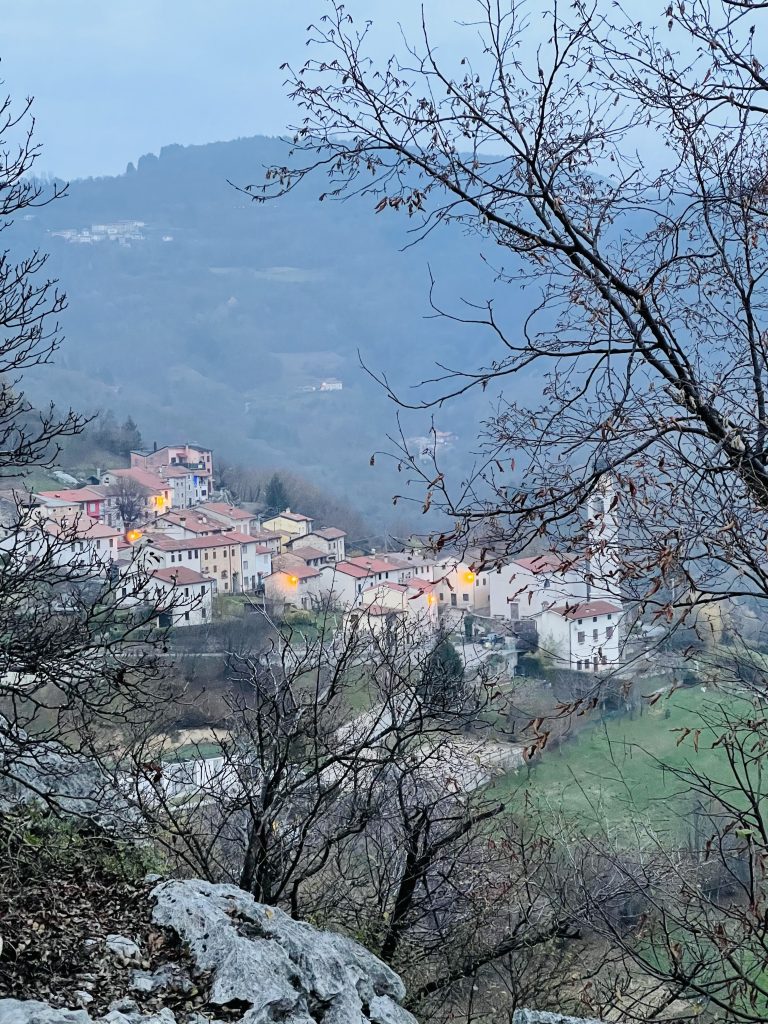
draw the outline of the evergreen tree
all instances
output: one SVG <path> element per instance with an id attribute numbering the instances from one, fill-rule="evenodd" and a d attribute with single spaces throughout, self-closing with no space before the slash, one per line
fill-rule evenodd
<path id="1" fill-rule="evenodd" d="M 456 708 L 464 700 L 464 667 L 461 657 L 449 639 L 443 639 L 436 647 L 429 658 L 424 670 L 419 688 L 419 692 L 428 708 L 433 711 L 441 711 Z"/>
<path id="2" fill-rule="evenodd" d="M 129 455 L 132 450 L 140 449 L 143 445 L 142 437 L 137 425 L 129 415 L 121 429 L 122 436 L 121 439 L 122 454 Z"/>
<path id="3" fill-rule="evenodd" d="M 283 481 L 277 474 L 273 474 L 267 485 L 265 495 L 265 506 L 267 511 L 274 513 L 280 512 L 289 506 L 289 498 L 287 490 Z"/>

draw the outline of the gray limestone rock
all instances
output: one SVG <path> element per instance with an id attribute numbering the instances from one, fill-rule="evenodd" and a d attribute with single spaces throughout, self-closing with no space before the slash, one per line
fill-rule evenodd
<path id="1" fill-rule="evenodd" d="M 149 993 L 165 991 L 184 992 L 189 992 L 193 986 L 189 977 L 182 969 L 170 964 L 166 964 L 152 971 L 138 970 L 134 971 L 130 983 L 131 990 L 136 992 Z"/>
<path id="2" fill-rule="evenodd" d="M 356 942 L 293 920 L 280 910 L 260 905 L 239 888 L 196 881 L 167 881 L 152 890 L 156 903 L 153 915 L 155 923 L 173 929 L 187 945 L 198 969 L 213 972 L 210 1001 L 217 1005 L 245 1005 L 243 1024 L 258 1024 L 279 1019 L 289 1024 L 310 1024 L 321 1017 L 325 1024 L 364 1024 L 367 1020 L 383 1024 L 416 1024 L 415 1019 L 399 1005 L 406 992 L 398 975 Z"/>
<path id="3" fill-rule="evenodd" d="M 105 944 L 107 949 L 118 957 L 124 960 L 137 960 L 141 958 L 141 952 L 140 948 L 134 940 L 117 934 L 110 934 L 106 936 Z"/>
<path id="4" fill-rule="evenodd" d="M 43 1002 L 32 1000 L 0 999 L 0 1024 L 92 1024 L 91 1019 L 85 1010 L 55 1009 Z"/>

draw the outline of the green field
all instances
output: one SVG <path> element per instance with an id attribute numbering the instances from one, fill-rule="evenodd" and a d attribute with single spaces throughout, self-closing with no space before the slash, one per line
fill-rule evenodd
<path id="1" fill-rule="evenodd" d="M 722 733 L 722 714 L 743 715 L 752 707 L 745 699 L 716 692 L 703 692 L 699 686 L 674 692 L 630 716 L 611 715 L 552 750 L 545 750 L 528 766 L 495 782 L 493 791 L 508 802 L 514 813 L 537 813 L 554 822 L 561 817 L 569 829 L 592 831 L 605 828 L 614 834 L 648 827 L 680 837 L 689 827 L 695 796 L 685 782 L 658 763 L 674 768 L 691 767 L 726 785 L 731 779 L 722 747 L 712 747 Z M 692 733 L 701 728 L 696 752 Z M 688 728 L 692 732 L 679 743 L 681 730 Z"/>

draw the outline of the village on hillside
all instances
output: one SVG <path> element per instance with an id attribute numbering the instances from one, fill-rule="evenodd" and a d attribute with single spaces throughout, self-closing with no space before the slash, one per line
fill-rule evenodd
<path id="1" fill-rule="evenodd" d="M 13 546 L 25 545 L 31 557 L 46 537 L 65 538 L 55 556 L 61 565 L 77 564 L 95 575 L 118 579 L 121 598 L 156 606 L 158 626 L 179 628 L 204 624 L 217 616 L 222 598 L 236 597 L 252 610 L 265 609 L 278 618 L 289 612 L 335 612 L 344 629 L 366 630 L 376 637 L 400 627 L 426 643 L 441 635 L 457 634 L 472 648 L 491 649 L 503 655 L 509 675 L 514 675 L 519 652 L 539 650 L 561 669 L 598 673 L 616 669 L 620 662 L 622 603 L 610 586 L 613 573 L 611 543 L 601 542 L 587 567 L 550 554 L 525 555 L 487 567 L 476 550 L 436 555 L 414 543 L 400 551 L 348 551 L 346 532 L 331 523 L 319 523 L 297 509 L 254 510 L 234 504 L 215 492 L 213 451 L 205 446 L 185 442 L 130 451 L 130 467 L 107 470 L 87 485 L 5 497 L 3 501 L 24 505 L 24 530 L 13 533 Z M 615 537 L 616 525 L 607 522 L 602 507 L 598 515 L 602 537 Z"/>

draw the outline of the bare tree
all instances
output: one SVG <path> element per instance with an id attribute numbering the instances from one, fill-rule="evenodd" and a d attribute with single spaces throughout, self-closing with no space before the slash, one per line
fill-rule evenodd
<path id="1" fill-rule="evenodd" d="M 0 654 L 0 788 L 23 801 L 35 796 L 53 806 L 97 806 L 93 771 L 90 775 L 93 791 L 78 803 L 75 777 L 84 770 L 82 762 L 66 745 L 80 746 L 101 729 L 141 716 L 158 693 L 157 646 L 150 636 L 158 611 L 147 598 L 148 575 L 136 559 L 120 571 L 104 537 L 94 538 L 92 522 L 59 520 L 31 510 L 28 496 L 19 492 L 13 521 L 4 527 L 0 547 L 0 631 L 4 637 Z M 25 256 L 14 256 L 13 217 L 58 198 L 64 190 L 57 185 L 47 188 L 33 176 L 39 149 L 34 142 L 30 100 L 16 110 L 8 97 L 0 105 L 0 231 L 7 233 L 7 242 L 0 252 L 0 419 L 0 476 L 21 476 L 56 459 L 60 441 L 80 431 L 85 421 L 72 410 L 64 415 L 34 408 L 21 389 L 24 371 L 50 362 L 60 343 L 58 319 L 66 304 L 54 281 L 45 276 L 46 256 L 37 251 Z"/>
<path id="2" fill-rule="evenodd" d="M 131 477 L 121 476 L 109 487 L 108 494 L 122 522 L 124 529 L 128 531 L 143 520 L 146 516 L 147 492 L 143 486 Z"/>
<path id="3" fill-rule="evenodd" d="M 539 373 L 541 400 L 521 403 L 504 394 L 486 429 L 484 464 L 462 485 L 411 456 L 402 438 L 395 454 L 428 491 L 425 505 L 443 509 L 457 526 L 436 542 L 472 538 L 485 544 L 488 564 L 534 541 L 587 554 L 600 549 L 604 508 L 585 523 L 580 511 L 610 469 L 623 532 L 613 585 L 671 618 L 677 613 L 665 587 L 671 567 L 686 580 L 698 604 L 726 595 L 768 593 L 764 558 L 764 513 L 768 499 L 765 334 L 764 86 L 752 23 L 766 20 L 762 3 L 673 4 L 644 28 L 608 4 L 551 5 L 540 37 L 541 7 L 521 0 L 477 0 L 467 31 L 467 52 L 454 65 L 440 59 L 423 24 L 421 38 L 379 68 L 367 53 L 367 26 L 356 27 L 344 6 L 332 2 L 309 36 L 311 59 L 290 75 L 291 94 L 304 113 L 287 166 L 271 169 L 267 185 L 248 189 L 259 199 L 282 194 L 313 173 L 328 173 L 326 199 L 368 195 L 380 216 L 405 212 L 414 241 L 452 221 L 493 248 L 486 255 L 500 285 L 524 284 L 531 298 L 522 324 L 505 324 L 490 299 L 443 310 L 433 287 L 434 310 L 489 335 L 499 350 L 479 367 L 440 368 L 416 405 L 425 409 L 474 389 L 511 385 L 519 374 Z M 655 31 L 668 23 L 700 45 L 689 61 L 675 54 Z"/>

